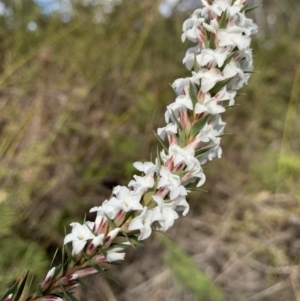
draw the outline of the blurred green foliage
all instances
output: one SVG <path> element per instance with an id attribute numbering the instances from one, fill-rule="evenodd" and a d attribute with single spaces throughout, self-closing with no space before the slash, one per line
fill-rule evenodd
<path id="1" fill-rule="evenodd" d="M 186 254 L 174 243 L 166 237 L 160 236 L 160 239 L 166 247 L 168 252 L 166 261 L 172 270 L 176 279 L 178 280 L 180 284 L 187 288 L 191 290 L 199 301 L 207 301 L 211 300 L 216 301 L 220 301 L 225 300 L 220 290 L 205 273 L 199 270 L 195 265 L 191 257 Z"/>

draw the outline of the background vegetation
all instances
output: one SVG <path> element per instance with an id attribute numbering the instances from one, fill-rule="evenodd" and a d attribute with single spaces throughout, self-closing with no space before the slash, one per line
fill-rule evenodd
<path id="1" fill-rule="evenodd" d="M 175 8 L 171 17 L 165 18 L 157 11 L 161 1 L 126 0 L 112 8 L 103 4 L 84 6 L 75 0 L 72 17 L 66 13 L 45 14 L 34 1 L 3 1 L 9 10 L 0 17 L 0 108 L 0 211 L 0 292 L 29 270 L 36 272 L 35 282 L 43 276 L 56 249 L 62 245 L 64 229 L 72 221 L 81 221 L 91 206 L 99 204 L 110 195 L 111 188 L 118 184 L 127 184 L 134 172 L 132 162 L 139 160 L 149 160 L 152 153 L 156 153 L 156 142 L 152 131 L 164 124 L 163 116 L 166 105 L 174 100 L 174 94 L 168 83 L 188 74 L 181 62 L 188 45 L 180 42 L 182 21 L 192 12 L 192 7 L 184 11 Z M 82 300 L 300 300 L 299 281 L 300 195 L 299 180 L 300 176 L 299 131 L 300 64 L 299 5 L 298 0 L 280 1 L 264 0 L 264 6 L 252 14 L 262 29 L 253 44 L 257 72 L 237 100 L 240 105 L 225 114 L 229 134 L 223 138 L 223 158 L 206 164 L 207 182 L 204 187 L 207 193 L 194 193 L 190 199 L 192 209 L 189 217 L 180 219 L 168 235 L 172 242 L 164 238 L 156 238 L 137 250 L 130 250 L 127 257 L 127 266 L 111 270 L 120 285 L 97 276 L 87 282 L 95 288 L 94 292 L 79 290 Z"/>

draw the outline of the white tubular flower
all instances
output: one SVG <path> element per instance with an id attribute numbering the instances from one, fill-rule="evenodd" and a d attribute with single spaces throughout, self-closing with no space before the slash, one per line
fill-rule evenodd
<path id="1" fill-rule="evenodd" d="M 164 140 L 166 135 L 167 135 L 167 136 L 176 134 L 178 129 L 177 130 L 177 125 L 173 123 L 168 123 L 166 127 L 160 128 L 158 128 L 157 133 L 161 138 L 163 140 Z"/>
<path id="2" fill-rule="evenodd" d="M 108 262 L 112 262 L 117 261 L 124 260 L 126 254 L 123 252 L 119 252 L 124 250 L 124 248 L 118 247 L 115 248 L 113 248 L 107 251 L 106 257 L 106 261 Z"/>
<path id="3" fill-rule="evenodd" d="M 204 66 L 209 65 L 210 67 L 214 67 L 218 66 L 219 68 L 223 66 L 224 63 L 227 58 L 228 52 L 229 54 L 229 49 L 227 48 L 218 48 L 214 50 L 210 49 L 203 49 L 200 54 L 196 56 L 197 62 L 200 66 Z"/>
<path id="4" fill-rule="evenodd" d="M 188 70 L 191 70 L 193 68 L 194 64 L 194 58 L 195 54 L 196 54 L 200 53 L 201 49 L 199 45 L 197 45 L 197 46 L 189 48 L 187 51 L 183 60 L 183 64 L 185 64 Z"/>
<path id="5" fill-rule="evenodd" d="M 173 226 L 175 220 L 179 217 L 177 213 L 174 209 L 175 207 L 175 202 L 165 203 L 163 198 L 157 195 L 155 195 L 151 198 L 157 203 L 157 207 L 156 207 L 152 210 L 155 212 L 156 222 L 157 220 L 161 227 L 161 230 L 166 231 L 172 226 Z"/>
<path id="6" fill-rule="evenodd" d="M 86 223 L 82 225 L 76 222 L 69 224 L 73 227 L 71 233 L 67 235 L 64 239 L 64 245 L 65 245 L 70 242 L 72 242 L 73 249 L 72 253 L 76 255 L 76 254 L 80 253 L 85 246 L 88 240 L 92 239 L 96 236 L 92 233 L 93 226 L 94 228 L 94 223 L 92 222 L 87 221 Z"/>
<path id="7" fill-rule="evenodd" d="M 154 184 L 154 180 L 152 176 L 148 175 L 142 177 L 135 175 L 133 176 L 135 180 L 131 180 L 128 185 L 129 187 L 133 187 L 135 193 L 141 193 L 141 194 L 147 191 L 148 189 L 153 188 Z"/>
<path id="8" fill-rule="evenodd" d="M 181 181 L 179 176 L 172 174 L 170 170 L 162 165 L 160 172 L 160 178 L 158 182 L 158 188 L 165 188 L 169 190 L 170 194 L 170 199 L 173 200 L 179 196 L 182 195 L 187 195 L 187 192 L 184 186 L 181 185 Z"/>
<path id="9" fill-rule="evenodd" d="M 200 10 L 196 10 L 191 17 L 184 22 L 182 27 L 183 31 L 182 37 L 181 38 L 183 43 L 186 39 L 187 38 L 193 42 L 196 42 L 204 39 L 203 32 L 201 32 L 200 27 L 201 29 L 201 24 L 206 20 L 203 18 L 199 18 L 197 12 L 199 11 L 200 13 Z"/>
<path id="10" fill-rule="evenodd" d="M 174 200 L 175 208 L 175 209 L 179 211 L 183 211 L 182 215 L 185 216 L 186 216 L 186 215 L 189 211 L 190 206 L 189 205 L 187 201 L 186 202 L 186 197 L 182 195 L 180 196 L 179 196 Z"/>
<path id="11" fill-rule="evenodd" d="M 44 290 L 48 288 L 53 278 L 55 271 L 56 268 L 54 267 L 50 270 L 49 270 L 47 274 L 43 280 L 40 284 L 41 289 Z"/>
<path id="12" fill-rule="evenodd" d="M 212 68 L 210 69 L 202 69 L 198 72 L 192 72 L 193 76 L 192 81 L 193 79 L 193 82 L 199 85 L 200 85 L 200 79 L 201 81 L 201 91 L 205 93 L 206 92 L 207 92 L 214 87 L 216 83 L 225 79 L 220 70 L 216 68 Z"/>
<path id="13" fill-rule="evenodd" d="M 145 206 L 144 208 L 140 215 L 135 217 L 130 223 L 128 227 L 129 232 L 130 231 L 138 230 L 140 231 L 140 235 L 138 236 L 138 240 L 143 240 L 147 238 L 151 235 L 152 231 L 152 227 L 151 226 L 154 220 L 156 220 L 153 210 L 148 210 Z"/>
<path id="14" fill-rule="evenodd" d="M 123 186 L 116 186 L 113 191 L 113 192 L 116 196 L 117 197 L 112 197 L 109 202 L 110 202 L 110 205 L 126 212 L 128 212 L 132 210 L 142 210 L 143 208 L 142 204 L 140 202 L 141 198 L 141 194 L 139 193 L 135 193 L 128 189 L 127 187 Z"/>
<path id="15" fill-rule="evenodd" d="M 156 173 L 158 169 L 156 165 L 151 162 L 143 162 L 145 163 L 139 162 L 135 162 L 133 165 L 135 168 L 146 175 L 154 176 L 154 173 Z"/>
<path id="16" fill-rule="evenodd" d="M 118 212 L 118 207 L 114 206 L 116 205 L 111 204 L 110 200 L 105 200 L 102 204 L 102 205 L 97 207 L 97 206 L 90 209 L 90 212 L 97 212 L 97 215 L 104 217 L 107 217 L 112 220 L 115 218 Z"/>
<path id="17" fill-rule="evenodd" d="M 208 31 L 213 33 L 216 34 L 216 33 L 219 29 L 219 24 L 217 20 L 213 19 L 214 20 L 211 20 L 210 24 L 204 23 L 203 22 L 203 27 Z"/>
<path id="18" fill-rule="evenodd" d="M 205 18 L 209 18 L 211 16 L 214 18 L 220 17 L 225 10 L 229 16 L 232 16 L 236 14 L 241 10 L 242 6 L 243 5 L 238 4 L 238 2 L 235 2 L 233 6 L 231 0 L 215 0 L 212 5 L 208 6 L 207 6 L 202 10 L 202 14 Z"/>
<path id="19" fill-rule="evenodd" d="M 218 30 L 217 35 L 217 36 L 219 40 L 219 46 L 222 47 L 230 47 L 233 49 L 234 47 L 238 47 L 238 49 L 242 50 L 250 46 L 251 38 L 243 34 L 244 31 L 243 28 L 233 25 L 232 26 L 225 28 L 227 29 L 222 29 Z"/>

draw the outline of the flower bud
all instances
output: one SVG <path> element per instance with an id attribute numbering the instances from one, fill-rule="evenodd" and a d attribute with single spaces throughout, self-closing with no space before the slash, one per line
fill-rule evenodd
<path id="1" fill-rule="evenodd" d="M 51 295 L 47 296 L 45 296 L 37 299 L 37 301 L 64 301 L 63 299 L 57 296 Z"/>
<path id="2" fill-rule="evenodd" d="M 12 300 L 13 294 L 9 294 L 6 298 L 1 301 L 8 301 Z"/>
<path id="3" fill-rule="evenodd" d="M 109 246 L 114 239 L 118 234 L 120 230 L 120 228 L 115 228 L 114 230 L 110 231 L 107 235 L 104 240 L 104 244 L 106 247 Z"/>
<path id="4" fill-rule="evenodd" d="M 52 280 L 55 272 L 55 267 L 53 267 L 47 274 L 43 280 L 40 284 L 41 290 L 43 291 L 47 289 L 51 283 Z"/>
<path id="5" fill-rule="evenodd" d="M 72 275 L 76 275 L 76 279 L 79 278 L 81 278 L 91 275 L 98 273 L 98 271 L 94 268 L 87 268 L 79 270 L 74 274 Z"/>

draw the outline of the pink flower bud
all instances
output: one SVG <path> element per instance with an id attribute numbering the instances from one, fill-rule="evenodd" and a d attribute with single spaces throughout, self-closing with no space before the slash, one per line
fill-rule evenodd
<path id="1" fill-rule="evenodd" d="M 55 272 L 55 267 L 53 267 L 47 274 L 41 283 L 40 286 L 43 291 L 48 288 L 51 283 L 52 280 Z"/>
<path id="2" fill-rule="evenodd" d="M 81 278 L 91 275 L 98 273 L 98 271 L 94 268 L 87 268 L 79 270 L 74 274 L 72 275 L 76 275 L 76 279 L 79 278 Z"/>
<path id="3" fill-rule="evenodd" d="M 114 230 L 110 231 L 107 235 L 104 240 L 104 244 L 106 247 L 109 246 L 114 239 L 118 234 L 120 230 L 120 228 L 115 228 Z"/>
<path id="4" fill-rule="evenodd" d="M 12 299 L 13 295 L 14 294 L 9 294 L 6 298 L 1 301 L 10 301 Z"/>
<path id="5" fill-rule="evenodd" d="M 104 234 L 101 234 L 99 235 L 92 240 L 92 241 L 88 246 L 86 250 L 87 254 L 90 255 L 94 253 L 99 245 L 103 245 Z"/>
<path id="6" fill-rule="evenodd" d="M 118 226 L 122 224 L 125 218 L 126 214 L 126 212 L 122 210 L 119 210 L 114 220 L 113 220 L 115 225 Z"/>
<path id="7" fill-rule="evenodd" d="M 94 231 L 96 234 L 105 234 L 107 232 L 108 226 L 108 221 L 106 217 L 98 215 L 96 218 L 95 224 Z"/>
<path id="8" fill-rule="evenodd" d="M 78 276 L 75 272 L 74 274 L 69 275 L 62 278 L 62 279 L 58 282 L 64 286 L 72 284 L 72 282 L 78 278 Z"/>
<path id="9" fill-rule="evenodd" d="M 37 299 L 37 301 L 63 301 L 63 299 L 59 297 L 50 295 L 49 296 L 45 296 Z"/>

